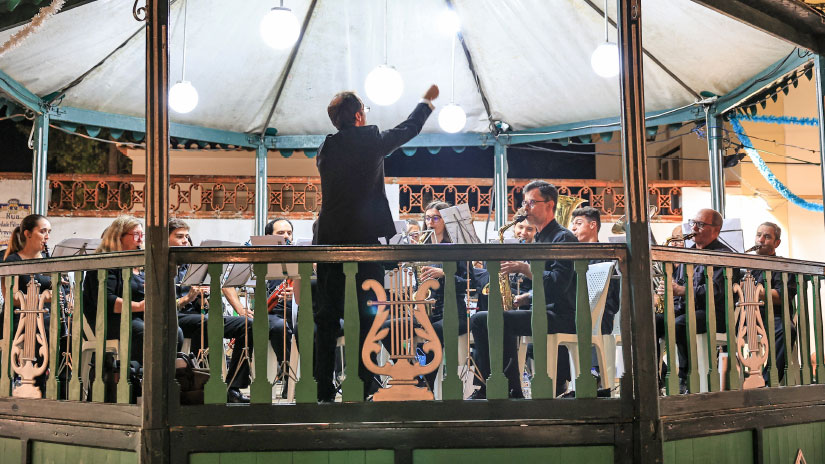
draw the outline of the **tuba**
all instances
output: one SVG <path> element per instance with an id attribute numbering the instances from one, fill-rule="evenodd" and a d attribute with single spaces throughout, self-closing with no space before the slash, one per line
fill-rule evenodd
<path id="1" fill-rule="evenodd" d="M 564 195 L 559 195 L 556 207 L 555 220 L 563 227 L 568 228 L 572 218 L 572 212 L 588 200 L 577 197 Z"/>

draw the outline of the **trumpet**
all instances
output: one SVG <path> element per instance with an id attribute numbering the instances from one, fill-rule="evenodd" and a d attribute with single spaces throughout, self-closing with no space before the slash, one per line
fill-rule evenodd
<path id="1" fill-rule="evenodd" d="M 661 284 L 665 274 L 663 266 L 661 262 L 653 262 L 653 273 L 652 280 L 654 285 L 654 289 L 658 289 Z M 695 237 L 696 233 L 689 233 L 687 234 L 674 236 L 667 238 L 663 244 L 665 246 L 669 246 L 673 242 L 683 242 Z M 664 301 L 663 297 L 655 293 L 654 294 L 654 308 L 656 313 L 661 314 L 664 312 Z"/>
<path id="2" fill-rule="evenodd" d="M 684 241 L 689 240 L 695 237 L 697 233 L 694 232 L 686 234 L 680 236 L 676 236 L 668 237 L 665 241 L 664 246 L 669 246 L 671 242 L 675 241 L 679 241 L 684 242 Z"/>

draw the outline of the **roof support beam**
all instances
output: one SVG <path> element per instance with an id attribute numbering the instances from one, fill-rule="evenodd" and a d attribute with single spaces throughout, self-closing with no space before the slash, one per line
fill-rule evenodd
<path id="1" fill-rule="evenodd" d="M 709 175 L 711 195 L 711 202 L 712 208 L 721 214 L 724 219 L 725 216 L 725 187 L 723 163 L 723 159 L 724 151 L 721 142 L 723 138 L 722 127 L 723 122 L 721 117 L 716 112 L 714 107 L 705 107 L 707 138 L 710 171 Z"/>
<path id="2" fill-rule="evenodd" d="M 508 198 L 507 183 L 508 168 L 507 157 L 507 145 L 497 140 L 494 146 L 494 173 L 493 192 L 494 198 L 493 200 L 495 212 L 495 228 L 499 229 L 505 225 L 508 221 L 508 206 L 507 202 Z"/>
<path id="3" fill-rule="evenodd" d="M 1 70 L 0 71 L 0 90 L 24 107 L 30 110 L 38 113 L 42 112 L 42 100 L 35 94 L 26 88 Z"/>
<path id="4" fill-rule="evenodd" d="M 823 42 L 822 37 L 825 32 L 825 25 L 816 26 L 816 21 L 800 21 L 800 15 L 805 11 L 801 11 L 790 2 L 781 2 L 766 0 L 692 0 L 695 2 L 713 10 L 751 26 L 775 37 L 792 42 L 802 47 L 818 52 L 823 52 Z"/>
<path id="5" fill-rule="evenodd" d="M 825 124 L 822 123 L 825 121 L 825 76 L 822 75 L 825 73 L 825 58 L 821 55 L 816 55 L 814 64 L 816 84 L 816 89 L 818 116 L 820 123 L 818 127 L 819 134 L 821 179 L 822 183 L 823 200 L 825 200 Z"/>
<path id="6" fill-rule="evenodd" d="M 47 112 L 39 115 L 35 118 L 34 125 L 33 152 L 32 185 L 31 195 L 32 197 L 32 213 L 47 216 L 48 194 L 47 161 L 49 130 L 49 116 Z"/>

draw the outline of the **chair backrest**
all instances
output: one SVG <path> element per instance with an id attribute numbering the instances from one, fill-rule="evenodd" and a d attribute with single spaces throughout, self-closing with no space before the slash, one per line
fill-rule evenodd
<path id="1" fill-rule="evenodd" d="M 608 292 L 607 292 L 614 269 L 614 263 L 610 261 L 588 265 L 587 278 L 588 293 L 591 312 L 592 331 L 595 336 L 601 334 L 601 321 L 605 306 Z"/>

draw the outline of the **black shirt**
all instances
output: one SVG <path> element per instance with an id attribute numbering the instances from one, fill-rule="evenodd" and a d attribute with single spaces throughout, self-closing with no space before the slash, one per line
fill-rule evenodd
<path id="1" fill-rule="evenodd" d="M 25 294 L 27 292 L 27 288 L 32 276 L 34 277 L 36 282 L 40 285 L 39 292 L 41 293 L 46 290 L 51 290 L 51 279 L 48 275 L 40 274 L 26 274 L 17 276 L 17 289 Z M 18 262 L 23 261 L 23 258 L 17 253 L 12 253 L 3 261 L 6 263 Z"/>
<path id="2" fill-rule="evenodd" d="M 575 333 L 576 289 L 576 276 L 572 260 L 546 260 L 543 275 L 543 281 L 547 311 L 555 313 L 556 318 L 563 326 L 553 328 L 559 333 Z M 554 219 L 541 230 L 535 237 L 535 243 L 562 243 L 579 242 L 574 234 L 562 226 Z"/>
<path id="3" fill-rule="evenodd" d="M 717 325 L 717 332 L 725 331 L 725 290 L 724 279 L 725 267 L 714 267 L 712 282 Z M 706 301 L 707 289 L 707 283 L 705 277 L 705 265 L 695 265 L 693 282 L 694 286 L 694 302 L 696 311 L 706 311 L 707 307 Z M 686 300 L 684 296 L 676 296 L 674 300 L 674 311 L 677 316 L 686 313 Z M 733 252 L 730 248 L 722 243 L 717 238 L 702 250 Z M 686 264 L 680 264 L 676 271 L 676 280 L 679 285 L 686 286 Z M 740 278 L 740 272 L 739 268 L 732 268 L 732 282 L 738 282 Z M 690 248 L 696 249 L 695 244 Z M 734 294 L 734 300 L 738 295 Z"/>
<path id="4" fill-rule="evenodd" d="M 770 290 L 776 290 L 780 297 L 780 301 L 779 305 L 774 304 L 774 312 L 776 318 L 781 316 L 781 304 L 784 289 L 782 279 L 782 272 L 777 271 L 773 271 L 771 277 L 771 284 L 769 288 L 765 284 L 765 271 L 760 269 L 750 270 L 754 278 L 757 286 L 761 284 L 765 287 L 766 298 L 770 298 Z M 787 285 L 789 309 L 791 315 L 793 313 L 794 301 L 797 291 L 796 275 L 788 273 Z M 766 305 L 762 305 L 761 310 L 764 316 Z"/>
<path id="5" fill-rule="evenodd" d="M 114 305 L 117 298 L 122 298 L 123 292 L 122 269 L 108 269 L 106 283 L 107 333 L 107 339 L 117 339 L 120 329 L 120 321 L 121 313 L 114 313 Z M 83 283 L 83 313 L 92 328 L 96 326 L 97 303 L 99 282 L 97 271 L 86 271 Z M 142 268 L 137 274 L 130 272 L 131 302 L 137 302 L 143 301 L 145 297 L 145 275 Z M 132 319 L 143 319 L 143 312 L 136 312 L 132 314 Z"/>

